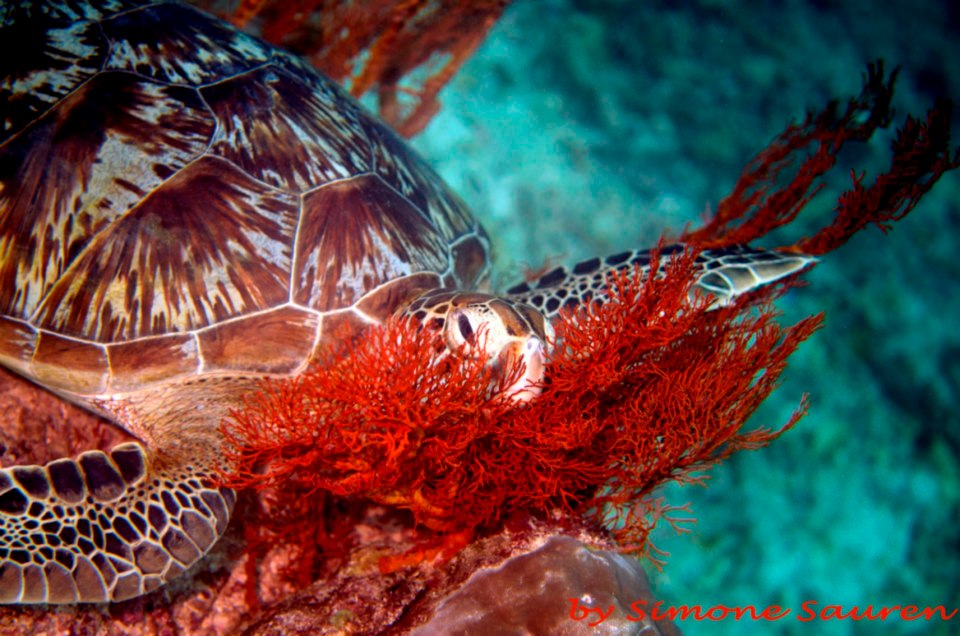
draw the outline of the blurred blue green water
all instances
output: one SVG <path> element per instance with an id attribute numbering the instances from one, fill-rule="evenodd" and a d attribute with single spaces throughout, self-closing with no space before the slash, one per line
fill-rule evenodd
<path id="1" fill-rule="evenodd" d="M 864 65 L 879 57 L 902 68 L 894 102 L 899 124 L 907 112 L 921 114 L 940 96 L 960 97 L 960 11 L 949 3 L 796 2 L 592 2 L 568 0 L 516 0 L 473 60 L 442 95 L 444 110 L 415 143 L 474 209 L 494 239 L 500 283 L 517 280 L 523 268 L 557 258 L 568 261 L 655 243 L 659 235 L 696 221 L 729 190 L 746 161 L 792 120 L 834 98 L 857 94 Z M 828 257 L 807 276 L 810 284 L 781 300 L 786 322 L 825 309 L 827 325 L 795 354 L 781 387 L 753 422 L 773 426 L 785 421 L 804 391 L 810 393 L 811 413 L 793 430 L 768 449 L 740 455 L 713 472 L 707 489 L 666 489 L 671 503 L 691 501 L 699 522 L 690 536 L 659 532 L 656 545 L 672 552 L 667 566 L 656 578 L 659 593 L 671 604 L 790 607 L 794 614 L 774 623 L 684 621 L 685 634 L 956 634 L 960 616 L 949 622 L 795 621 L 804 601 L 848 606 L 960 605 L 960 421 L 956 409 L 960 379 L 960 227 L 960 175 L 951 174 L 888 237 L 871 228 Z M 873 174 L 887 164 L 891 131 L 842 159 Z M 842 167 L 832 185 L 806 212 L 812 227 L 825 223 L 834 197 L 849 181 Z"/>

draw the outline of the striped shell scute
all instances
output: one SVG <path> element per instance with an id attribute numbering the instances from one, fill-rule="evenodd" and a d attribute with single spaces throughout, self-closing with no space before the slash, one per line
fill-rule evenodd
<path id="1" fill-rule="evenodd" d="M 164 4 L 120 13 L 100 23 L 105 36 L 111 43 L 111 55 L 104 66 L 104 70 L 126 71 L 167 83 L 195 86 L 210 83 L 242 72 L 271 59 L 270 49 L 252 37 L 214 21 L 196 19 L 196 11 L 184 5 Z"/>
<path id="2" fill-rule="evenodd" d="M 89 395 L 166 378 L 222 369 L 289 372 L 304 365 L 328 330 L 319 325 L 350 310 L 377 321 L 414 288 L 475 285 L 486 272 L 489 245 L 482 230 L 463 205 L 394 133 L 368 115 L 340 89 L 296 58 L 180 3 L 164 2 L 138 7 L 131 1 L 91 3 L 30 3 L 0 10 L 0 33 L 33 40 L 6 64 L 0 96 L 0 362 L 52 387 Z M 271 350 L 275 358 L 258 363 L 257 351 Z M 395 287 L 373 299 L 370 290 Z"/>
<path id="3" fill-rule="evenodd" d="M 4 3 L 0 10 L 0 56 L 4 61 L 5 77 L 0 78 L 0 144 L 38 115 L 49 109 L 61 98 L 100 70 L 107 53 L 107 44 L 96 24 L 61 15 L 48 15 L 29 4 Z"/>

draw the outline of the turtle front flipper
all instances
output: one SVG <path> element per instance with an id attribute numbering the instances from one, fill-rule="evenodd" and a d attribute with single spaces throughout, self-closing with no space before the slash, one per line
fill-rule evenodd
<path id="1" fill-rule="evenodd" d="M 651 262 L 651 250 L 638 250 L 619 254 L 602 259 L 596 258 L 581 262 L 571 268 L 558 267 L 534 281 L 526 282 L 508 289 L 507 294 L 513 300 L 531 305 L 553 321 L 564 308 L 572 309 L 592 301 L 603 301 L 607 296 L 608 279 L 611 273 L 638 268 L 645 277 Z M 766 250 L 737 245 L 721 249 L 703 250 L 696 258 L 697 274 L 694 286 L 711 295 L 715 300 L 713 306 L 720 306 L 728 303 L 738 296 L 772 283 L 799 272 L 816 262 L 815 258 L 802 254 L 773 250 Z M 660 249 L 661 269 L 664 261 L 683 253 L 686 247 L 682 245 L 669 245 Z"/>
<path id="2" fill-rule="evenodd" d="M 0 604 L 103 602 L 124 600 L 151 592 L 182 573 L 205 554 L 225 531 L 235 500 L 234 492 L 210 485 L 211 472 L 204 467 L 166 461 L 162 455 L 150 455 L 140 443 L 124 443 L 107 452 L 88 451 L 73 459 L 60 459 L 43 466 L 17 466 L 0 470 Z"/>

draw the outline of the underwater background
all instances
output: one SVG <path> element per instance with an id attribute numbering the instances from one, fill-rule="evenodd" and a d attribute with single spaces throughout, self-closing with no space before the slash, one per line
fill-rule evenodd
<path id="1" fill-rule="evenodd" d="M 953 2 L 717 2 L 591 2 L 571 0 L 516 0 L 469 63 L 442 94 L 443 110 L 413 143 L 470 204 L 494 240 L 498 288 L 521 279 L 524 269 L 654 245 L 664 230 L 676 234 L 688 223 L 696 224 L 733 186 L 743 166 L 790 122 L 836 98 L 857 96 L 866 64 L 878 58 L 902 68 L 896 87 L 894 124 L 884 135 L 844 152 L 831 184 L 773 244 L 782 244 L 826 223 L 837 195 L 850 184 L 849 169 L 868 170 L 867 182 L 888 165 L 891 134 L 909 112 L 922 117 L 937 97 L 960 97 L 960 5 Z M 917 208 L 885 237 L 876 227 L 862 232 L 807 274 L 808 286 L 793 290 L 779 302 L 786 323 L 826 310 L 826 325 L 794 354 L 781 386 L 751 424 L 776 427 L 786 421 L 805 391 L 810 394 L 810 413 L 770 448 L 740 454 L 712 471 L 706 488 L 667 488 L 668 503 L 690 503 L 698 522 L 686 536 L 660 528 L 654 543 L 671 553 L 662 573 L 648 567 L 661 597 L 670 605 L 780 606 L 792 610 L 788 618 L 770 623 L 682 621 L 686 635 L 765 634 L 960 634 L 960 615 L 949 621 L 796 621 L 803 602 L 859 608 L 901 605 L 960 607 L 960 418 L 957 414 L 960 378 L 960 235 L 960 174 L 947 174 Z M 954 131 L 960 137 L 960 118 L 954 113 Z"/>

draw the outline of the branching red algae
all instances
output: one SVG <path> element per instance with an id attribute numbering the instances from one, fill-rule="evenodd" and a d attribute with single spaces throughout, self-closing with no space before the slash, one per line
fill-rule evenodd
<path id="1" fill-rule="evenodd" d="M 838 155 L 847 142 L 865 142 L 880 128 L 888 126 L 892 117 L 890 104 L 898 70 L 885 75 L 882 61 L 869 65 L 863 79 L 863 90 L 859 96 L 849 100 L 840 114 L 838 102 L 830 102 L 820 113 L 809 113 L 801 124 L 791 125 L 768 146 L 749 162 L 731 193 L 720 202 L 713 217 L 702 227 L 683 234 L 681 241 L 707 248 L 750 243 L 793 221 L 806 204 L 822 189 L 824 176 L 835 167 Z M 951 150 L 950 141 L 951 102 L 942 99 L 927 114 L 925 122 L 909 115 L 893 142 L 890 168 L 865 187 L 865 174 L 851 174 L 852 187 L 838 198 L 833 222 L 813 235 L 786 247 L 817 257 L 836 249 L 857 232 L 873 223 L 886 232 L 891 223 L 906 216 L 944 173 L 960 166 L 960 149 Z"/>
<path id="2" fill-rule="evenodd" d="M 446 533 L 490 524 L 513 510 L 586 514 L 600 521 L 616 515 L 617 536 L 626 549 L 642 549 L 648 528 L 645 513 L 653 508 L 652 489 L 670 479 L 696 481 L 696 472 L 742 448 L 754 448 L 773 439 L 800 417 L 802 407 L 782 429 L 740 432 L 743 423 L 772 390 L 790 352 L 821 323 L 817 316 L 788 329 L 779 328 L 767 303 L 761 301 L 755 314 L 738 305 L 708 312 L 706 301 L 690 305 L 686 295 L 693 273 L 693 252 L 663 268 L 662 275 L 646 282 L 630 274 L 613 279 L 613 300 L 565 317 L 558 326 L 558 346 L 550 360 L 549 381 L 540 399 L 520 407 L 501 395 L 513 378 L 498 378 L 474 356 L 437 356 L 414 325 L 399 320 L 377 329 L 331 356 L 332 361 L 294 380 L 268 383 L 224 429 L 235 452 L 231 485 L 263 487 L 289 481 L 342 496 L 358 497 L 410 510 L 418 523 Z"/>

